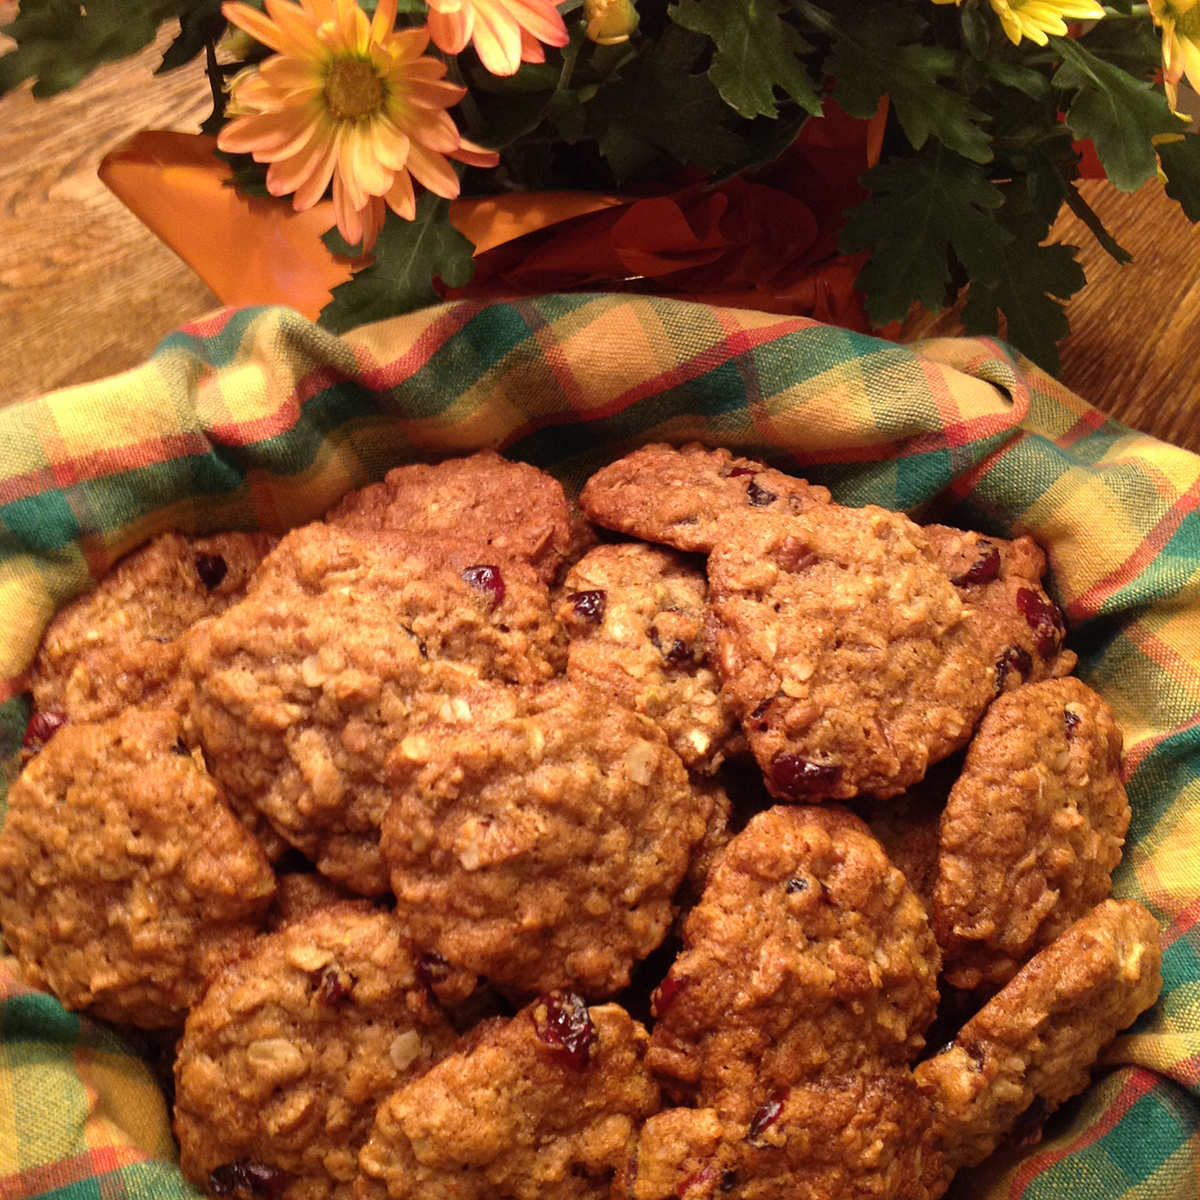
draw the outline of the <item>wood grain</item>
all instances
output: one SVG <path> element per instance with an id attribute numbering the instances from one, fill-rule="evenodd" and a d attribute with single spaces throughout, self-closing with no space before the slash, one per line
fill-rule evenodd
<path id="1" fill-rule="evenodd" d="M 26 87 L 0 99 L 0 333 L 0 405 L 115 373 L 140 363 L 167 331 L 216 307 L 217 299 L 195 275 L 124 209 L 95 176 L 102 155 L 143 127 L 196 130 L 209 109 L 208 88 L 197 63 L 157 78 L 153 75 L 170 30 L 140 56 L 101 68 L 75 89 L 47 101 L 34 101 Z M 1200 235 L 1156 182 L 1129 196 L 1118 193 L 1103 181 L 1083 184 L 1087 197 L 1135 261 L 1126 267 L 1111 261 L 1072 215 L 1061 217 L 1053 236 L 1078 246 L 1090 284 L 1067 306 L 1074 331 L 1061 347 L 1065 384 L 1128 424 L 1200 452 Z M 931 316 L 920 311 L 904 322 L 902 340 L 961 331 L 953 311 Z M 15 7 L 0 0 L 0 25 Z"/>

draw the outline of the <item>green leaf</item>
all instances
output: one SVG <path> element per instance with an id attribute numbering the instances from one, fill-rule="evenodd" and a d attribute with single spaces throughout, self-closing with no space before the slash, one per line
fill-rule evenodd
<path id="1" fill-rule="evenodd" d="M 1181 140 L 1160 144 L 1158 148 L 1163 170 L 1167 178 L 1166 193 L 1178 202 L 1191 222 L 1200 221 L 1200 135 L 1190 134 L 1184 136 Z"/>
<path id="2" fill-rule="evenodd" d="M 1110 16 L 1104 20 L 1098 21 L 1090 31 L 1074 40 L 1092 54 L 1138 78 L 1146 77 L 1161 66 L 1161 35 L 1150 21 L 1141 16 L 1132 19 Z"/>
<path id="3" fill-rule="evenodd" d="M 1061 204 L 1066 203 L 1072 212 L 1090 231 L 1104 250 L 1116 261 L 1122 263 L 1132 262 L 1132 255 L 1123 248 L 1107 230 L 1100 218 L 1077 189 L 1073 180 L 1067 177 L 1043 144 L 1030 146 L 1027 155 L 1028 186 L 1039 212 L 1049 223 L 1056 217 Z"/>
<path id="4" fill-rule="evenodd" d="M 1157 155 L 1151 138 L 1157 135 L 1184 132 L 1185 124 L 1173 115 L 1162 91 L 1089 53 L 1070 38 L 1051 38 L 1051 44 L 1064 60 L 1053 80 L 1055 88 L 1076 93 L 1066 111 L 1066 123 L 1078 138 L 1091 138 L 1109 179 L 1119 190 L 1134 191 L 1157 173 Z"/>
<path id="5" fill-rule="evenodd" d="M 813 49 L 792 25 L 781 18 L 785 8 L 776 0 L 686 0 L 668 12 L 675 22 L 692 31 L 708 35 L 717 47 L 708 76 L 728 105 L 746 118 L 778 116 L 775 89 L 780 89 L 810 113 L 820 114 L 821 101 L 800 58 Z"/>
<path id="6" fill-rule="evenodd" d="M 33 96 L 43 99 L 75 85 L 98 65 L 134 54 L 153 41 L 160 23 L 189 9 L 188 0 L 92 0 L 85 6 L 70 0 L 23 0 L 15 18 L 3 31 L 17 42 L 17 48 L 0 57 L 0 95 L 29 78 L 34 78 Z"/>
<path id="7" fill-rule="evenodd" d="M 706 76 L 691 73 L 706 48 L 705 40 L 675 25 L 668 25 L 651 49 L 624 68 L 620 84 L 601 87 L 587 106 L 587 130 L 598 138 L 600 151 L 608 161 L 618 182 L 663 151 L 677 162 L 717 170 L 737 160 L 743 152 L 743 141 L 722 123 L 736 117 Z"/>
<path id="8" fill-rule="evenodd" d="M 966 330 L 973 334 L 997 332 L 999 312 L 1006 318 L 1008 341 L 1044 369 L 1057 374 L 1060 368 L 1057 344 L 1069 331 L 1069 321 L 1062 303 L 1085 285 L 1084 271 L 1074 257 L 1075 248 L 1064 244 L 1040 245 L 1049 228 L 1035 213 L 1000 218 L 1012 237 L 1000 250 L 999 279 L 991 287 L 972 277 L 968 300 L 961 315 Z"/>
<path id="9" fill-rule="evenodd" d="M 408 222 L 389 211 L 372 252 L 376 261 L 333 291 L 332 301 L 320 313 L 320 322 L 335 333 L 441 302 L 431 282 L 436 275 L 448 286 L 457 287 L 468 283 L 474 271 L 472 244 L 449 224 L 449 202 L 427 191 L 417 200 L 416 219 Z M 323 238 L 333 252 L 355 254 L 355 248 L 347 245 L 334 228 Z"/>
<path id="10" fill-rule="evenodd" d="M 966 158 L 982 163 L 992 160 L 992 150 L 988 133 L 980 125 L 987 117 L 954 88 L 940 85 L 939 80 L 957 74 L 956 56 L 951 50 L 919 44 L 917 24 L 909 12 L 878 10 L 852 25 L 831 22 L 835 32 L 835 45 L 823 68 L 826 75 L 837 78 L 834 97 L 849 114 L 862 118 L 873 115 L 882 96 L 888 94 L 898 120 L 914 149 L 921 150 L 930 136 Z M 814 7 L 805 0 L 802 11 L 811 12 Z"/>
<path id="11" fill-rule="evenodd" d="M 839 245 L 842 252 L 870 251 L 870 258 L 858 277 L 857 286 L 867 295 L 867 311 L 876 326 L 905 316 L 916 299 L 932 312 L 941 309 L 946 286 L 952 279 L 951 250 L 972 277 L 995 283 L 1000 250 L 1010 237 L 996 222 L 994 212 L 1003 202 L 1003 193 L 987 179 L 981 168 L 935 142 L 914 157 L 898 159 L 868 171 L 860 180 L 872 193 L 872 197 L 849 210 Z"/>

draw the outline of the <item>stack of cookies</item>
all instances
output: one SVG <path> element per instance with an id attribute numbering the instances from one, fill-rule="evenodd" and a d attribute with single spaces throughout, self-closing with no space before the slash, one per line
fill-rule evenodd
<path id="1" fill-rule="evenodd" d="M 35 709 L 0 841 L 0 924 L 29 981 L 108 1021 L 175 1034 L 175 1124 L 184 1175 L 211 1195 L 278 1200 L 602 1200 L 941 1196 L 953 1176 L 1081 1091 L 1100 1049 L 1155 1001 L 1161 984 L 1158 925 L 1141 905 L 1107 899 L 1131 815 L 1120 776 L 1121 736 L 1108 705 L 1076 678 L 1061 615 L 1041 585 L 1046 558 L 1034 543 L 914 523 L 898 512 L 833 505 L 827 491 L 724 450 L 653 445 L 593 475 L 574 513 L 554 478 L 494 454 L 398 469 L 285 538 L 160 536 L 54 619 L 30 673 Z M 930 1055 L 926 1035 L 953 1014 L 949 1045 Z"/>

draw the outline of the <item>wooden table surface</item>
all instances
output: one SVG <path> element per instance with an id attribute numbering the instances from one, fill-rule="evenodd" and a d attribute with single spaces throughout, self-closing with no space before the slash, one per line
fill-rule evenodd
<path id="1" fill-rule="evenodd" d="M 95 171 L 103 155 L 143 127 L 195 130 L 210 108 L 207 84 L 196 63 L 164 76 L 152 75 L 167 37 L 135 58 L 101 68 L 76 88 L 48 101 L 34 101 L 26 86 L 0 101 L 0 405 L 118 372 L 141 362 L 169 330 L 216 307 L 219 302 L 198 277 L 127 212 L 99 181 Z M 1154 182 L 1133 195 L 1119 194 L 1105 183 L 1087 183 L 1084 192 L 1118 239 L 1135 256 L 1132 265 L 1120 266 L 1107 257 L 1073 217 L 1061 218 L 1055 234 L 1077 246 L 1090 283 L 1068 306 L 1073 332 L 1061 347 L 1064 384 L 1125 423 L 1200 452 L 1200 234 Z M 951 313 L 919 314 L 905 323 L 905 338 L 960 331 Z M 15 7 L 0 0 L 0 25 Z"/>

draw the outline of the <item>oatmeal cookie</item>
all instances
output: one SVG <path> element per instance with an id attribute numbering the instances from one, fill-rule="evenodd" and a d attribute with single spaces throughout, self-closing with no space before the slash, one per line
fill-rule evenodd
<path id="1" fill-rule="evenodd" d="M 19 957 L 29 984 L 53 991 L 68 1009 L 87 1009 L 105 1019 L 148 1028 L 175 1025 L 200 992 L 205 976 L 222 957 L 255 934 L 271 901 L 275 881 L 262 850 L 222 802 L 222 790 L 180 740 L 180 718 L 171 710 L 134 708 L 106 723 L 66 726 L 27 767 L 9 791 L 7 815 L 0 838 L 0 920 L 8 946 Z"/>
<path id="2" fill-rule="evenodd" d="M 390 915 L 358 900 L 326 908 L 257 941 L 243 957 L 225 967 L 187 1017 L 176 1064 L 175 1124 L 184 1176 L 212 1195 L 268 1194 L 278 1200 L 350 1197 L 357 1172 L 358 1152 L 370 1132 L 376 1105 L 449 1051 L 455 1035 L 419 980 L 415 954 Z M 262 1180 L 265 1193 L 252 1185 Z"/>
<path id="3" fill-rule="evenodd" d="M 864 1200 L 868 1197 L 903 1197 L 907 1200 L 935 1200 L 946 1188 L 941 1157 L 936 1149 L 929 1107 L 908 1070 L 878 1074 L 851 1074 L 782 1089 L 766 1101 L 746 1124 L 726 1121 L 713 1109 L 672 1109 L 650 1118 L 641 1131 L 636 1153 L 614 1187 L 613 1200 L 840 1200 Z"/>
<path id="4" fill-rule="evenodd" d="M 567 986 L 591 996 L 608 996 L 627 984 L 632 965 L 658 945 L 672 922 L 672 898 L 687 869 L 692 848 L 703 840 L 713 801 L 691 790 L 686 773 L 657 727 L 583 684 L 563 680 L 537 689 L 494 689 L 462 696 L 460 711 L 401 740 L 387 760 L 394 798 L 384 820 L 382 848 L 401 919 L 417 944 L 518 993 Z"/>
<path id="5" fill-rule="evenodd" d="M 705 660 L 701 639 L 707 590 L 704 572 L 678 552 L 639 543 L 597 546 L 572 568 L 566 578 L 566 598 L 557 613 L 571 636 L 567 670 L 569 677 L 591 683 L 627 708 L 650 717 L 662 728 L 672 748 L 690 769 L 709 774 L 719 766 L 736 723 L 719 698 L 720 680 Z"/>
<path id="6" fill-rule="evenodd" d="M 720 524 L 729 515 L 749 512 L 796 513 L 830 503 L 827 489 L 776 471 L 755 460 L 736 457 L 727 449 L 710 450 L 695 442 L 678 449 L 664 444 L 649 444 L 598 471 L 585 485 L 579 503 L 585 514 L 598 524 L 648 541 L 663 543 L 684 551 L 708 553 L 715 543 Z"/>
<path id="7" fill-rule="evenodd" d="M 361 1153 L 357 1200 L 415 1200 L 453 1196 L 460 1200 L 607 1200 L 615 1171 L 628 1158 L 641 1122 L 659 1109 L 658 1091 L 644 1065 L 647 1036 L 644 1029 L 616 1004 L 587 1007 L 579 995 L 553 991 L 539 997 L 509 1021 L 495 1023 L 418 1080 L 402 1088 L 381 1104 L 371 1137 Z"/>
<path id="8" fill-rule="evenodd" d="M 917 1066 L 916 1078 L 932 1101 L 949 1171 L 977 1164 L 988 1156 L 1036 1100 L 1045 1116 L 1088 1085 L 1091 1068 L 1102 1048 L 1155 1002 L 1162 984 L 1158 925 L 1149 912 L 1137 902 L 1107 900 L 1078 921 L 1029 963 L 963 1027 L 950 1048 Z"/>
<path id="9" fill-rule="evenodd" d="M 142 703 L 177 708 L 186 702 L 186 681 L 180 671 L 182 648 L 177 638 L 198 621 L 221 613 L 245 594 L 260 560 L 275 542 L 265 534 L 226 533 L 195 539 L 176 533 L 162 534 L 118 562 L 93 591 L 79 598 L 58 613 L 48 627 L 30 671 L 30 685 L 38 712 L 63 714 L 75 723 L 110 719 L 129 705 Z"/>
<path id="10" fill-rule="evenodd" d="M 1040 584 L 1046 569 L 1045 553 L 1026 535 L 1011 541 L 933 524 L 923 529 L 937 558 L 966 605 L 965 629 L 981 660 L 994 672 L 995 693 L 1000 694 L 1026 683 L 1069 675 L 1078 657 L 1062 647 L 1067 630 L 1061 612 Z"/>
<path id="11" fill-rule="evenodd" d="M 901 1066 L 921 1051 L 924 1031 L 936 1012 L 939 956 L 923 907 L 862 822 L 845 810 L 778 806 L 754 817 L 726 848 L 684 930 L 685 948 L 655 994 L 656 1023 L 648 1062 L 675 1101 L 722 1107 L 724 1114 L 745 1120 L 774 1089 L 836 1074 Z"/>
<path id="12" fill-rule="evenodd" d="M 276 873 L 276 890 L 267 921 L 268 928 L 273 932 L 304 919 L 322 909 L 357 899 L 355 895 L 314 871 Z"/>
<path id="13" fill-rule="evenodd" d="M 799 516 L 763 515 L 754 520 L 728 524 L 708 563 L 713 621 L 706 629 L 711 655 L 724 681 L 723 696 L 738 716 L 772 795 L 787 800 L 847 799 L 862 791 L 883 798 L 896 795 L 923 776 L 929 766 L 965 744 L 994 693 L 994 681 L 964 635 L 964 605 L 933 555 L 921 529 L 902 515 L 871 506 L 855 510 L 824 505 Z"/>
<path id="14" fill-rule="evenodd" d="M 545 588 L 526 564 L 480 562 L 481 547 L 391 533 L 355 533 L 316 523 L 291 532 L 262 565 L 259 583 L 247 599 L 189 636 L 187 665 L 195 681 L 192 715 L 211 768 L 234 797 L 260 811 L 283 838 L 311 858 L 322 872 L 358 893 L 381 894 L 388 886 L 378 851 L 379 826 L 390 797 L 383 766 L 389 750 L 425 720 L 445 709 L 452 719 L 456 694 L 484 679 L 529 683 L 553 677 L 565 664 L 565 635 L 551 613 Z"/>
<path id="15" fill-rule="evenodd" d="M 395 530 L 439 538 L 447 536 L 488 546 L 495 558 L 528 562 L 544 582 L 550 583 L 572 544 L 571 512 L 561 485 L 551 476 L 528 464 L 508 460 L 489 449 L 464 458 L 447 460 L 435 465 L 420 463 L 393 469 L 382 482 L 350 493 L 325 518 L 331 524 L 348 529 Z"/>
<path id="16" fill-rule="evenodd" d="M 1111 710 L 1097 694 L 1074 677 L 1031 684 L 997 698 L 982 722 L 942 816 L 932 919 L 946 964 L 946 978 L 957 987 L 998 986 L 1008 981 L 1025 961 L 1108 895 L 1131 815 L 1120 773 L 1122 738 Z"/>

